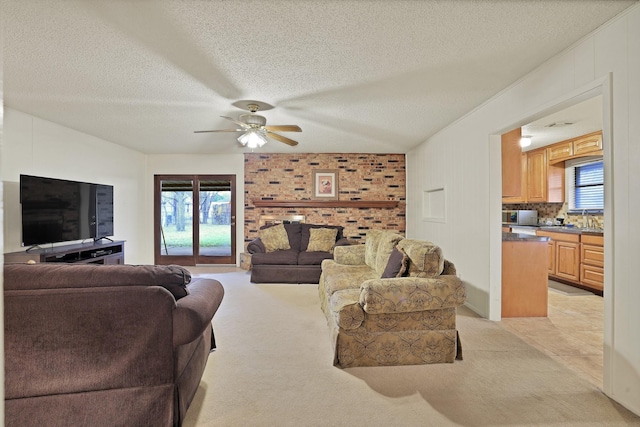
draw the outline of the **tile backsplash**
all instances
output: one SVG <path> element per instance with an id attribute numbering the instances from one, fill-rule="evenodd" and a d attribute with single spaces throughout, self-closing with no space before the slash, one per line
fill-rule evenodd
<path id="1" fill-rule="evenodd" d="M 583 223 L 585 219 L 582 214 L 574 214 L 568 213 L 568 204 L 566 203 L 533 203 L 511 204 L 503 204 L 503 210 L 510 210 L 520 209 L 529 210 L 537 210 L 538 212 L 539 223 L 545 223 L 548 221 L 553 221 L 557 218 L 564 218 L 564 224 L 573 224 L 576 226 L 587 226 L 603 228 L 604 226 L 604 215 L 600 214 L 590 214 L 587 220 L 592 221 L 588 224 Z"/>

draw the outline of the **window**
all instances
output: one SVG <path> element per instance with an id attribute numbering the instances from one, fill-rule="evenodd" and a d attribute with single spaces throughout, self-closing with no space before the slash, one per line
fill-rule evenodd
<path id="1" fill-rule="evenodd" d="M 594 161 L 592 160 L 588 162 L 579 162 L 568 165 L 567 172 L 567 181 L 569 193 L 569 210 L 580 211 L 586 210 L 591 211 L 601 211 L 604 207 L 604 181 L 603 160 Z"/>

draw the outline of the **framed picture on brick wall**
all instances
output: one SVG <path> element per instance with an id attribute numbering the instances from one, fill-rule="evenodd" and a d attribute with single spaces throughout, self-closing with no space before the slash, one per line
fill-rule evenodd
<path id="1" fill-rule="evenodd" d="M 332 200 L 338 200 L 338 170 L 312 170 L 313 186 L 312 192 L 313 198 L 317 199 Z"/>

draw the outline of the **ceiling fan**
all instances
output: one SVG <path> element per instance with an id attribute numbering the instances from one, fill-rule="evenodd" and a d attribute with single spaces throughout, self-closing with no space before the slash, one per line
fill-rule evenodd
<path id="1" fill-rule="evenodd" d="M 266 110 L 273 108 L 271 105 L 257 101 L 238 101 L 232 105 L 251 111 L 247 114 L 241 114 L 237 120 L 227 116 L 220 116 L 234 123 L 240 128 L 232 129 L 194 131 L 194 133 L 219 132 L 244 132 L 237 139 L 239 143 L 252 149 L 261 147 L 267 143 L 267 137 L 282 142 L 291 146 L 296 146 L 298 142 L 274 132 L 302 132 L 301 128 L 296 125 L 266 125 L 266 117 L 254 113 L 260 110 Z"/>

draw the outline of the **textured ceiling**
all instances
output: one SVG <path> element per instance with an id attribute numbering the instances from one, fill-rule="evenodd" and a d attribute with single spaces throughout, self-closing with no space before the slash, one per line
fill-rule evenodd
<path id="1" fill-rule="evenodd" d="M 296 148 L 271 140 L 262 152 L 406 152 L 636 2 L 591 0 L 485 1 L 321 1 L 233 1 L 199 0 L 167 1 L 18 0 L 4 2 L 4 99 L 7 106 L 146 153 L 242 153 L 233 133 L 193 134 L 194 130 L 229 128 L 229 123 L 219 115 L 239 116 L 243 111 L 231 105 L 237 100 L 256 99 L 276 106 L 263 113 L 269 124 L 297 124 L 304 132 L 283 134 L 301 142 Z"/>
<path id="2" fill-rule="evenodd" d="M 525 150 L 527 151 L 544 146 L 601 130 L 603 129 L 603 103 L 602 96 L 598 95 L 555 113 L 549 115 L 521 127 L 522 135 L 527 135 L 532 137 L 532 145 Z"/>

